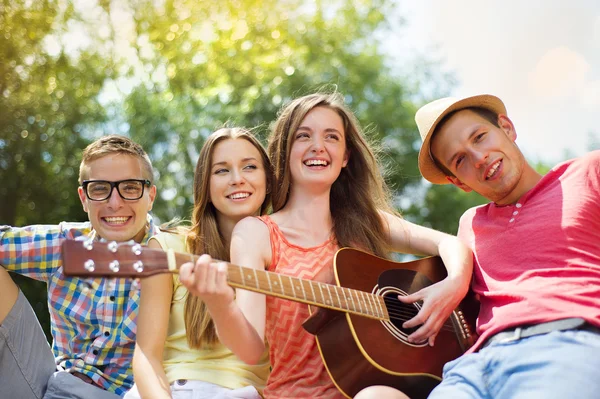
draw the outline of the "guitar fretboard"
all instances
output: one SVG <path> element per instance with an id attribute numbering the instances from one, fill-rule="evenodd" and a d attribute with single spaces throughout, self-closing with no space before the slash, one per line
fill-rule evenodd
<path id="1" fill-rule="evenodd" d="M 231 286 L 312 305 L 343 311 L 381 320 L 390 320 L 382 297 L 361 291 L 313 281 L 292 277 L 286 275 L 228 264 L 228 281 Z"/>

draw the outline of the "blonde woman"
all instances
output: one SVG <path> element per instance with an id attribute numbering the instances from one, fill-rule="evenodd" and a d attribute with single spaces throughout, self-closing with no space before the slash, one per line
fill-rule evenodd
<path id="1" fill-rule="evenodd" d="M 243 362 L 219 341 L 214 324 L 202 300 L 188 294 L 178 277 L 166 274 L 148 278 L 142 282 L 140 309 L 138 320 L 137 340 L 133 363 L 135 385 L 125 398 L 259 398 L 269 371 L 268 360 L 264 352 L 251 366 Z M 229 260 L 229 245 L 234 225 L 244 217 L 263 214 L 269 205 L 268 188 L 271 182 L 271 169 L 267 154 L 258 141 L 246 130 L 238 128 L 223 128 L 208 137 L 201 151 L 195 172 L 194 191 L 194 206 L 191 228 L 162 233 L 152 238 L 148 246 L 165 250 L 170 248 L 176 251 L 197 254 L 207 253 L 219 259 Z"/>

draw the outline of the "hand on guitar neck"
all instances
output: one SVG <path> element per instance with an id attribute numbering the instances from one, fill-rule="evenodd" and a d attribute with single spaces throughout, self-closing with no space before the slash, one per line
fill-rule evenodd
<path id="1" fill-rule="evenodd" d="M 200 256 L 196 262 L 189 262 L 185 263 L 179 268 L 180 280 L 184 283 L 191 294 L 201 297 L 210 309 L 217 311 L 224 311 L 220 308 L 226 307 L 234 301 L 234 291 L 228 284 L 227 277 L 228 279 L 228 263 L 217 260 L 213 260 L 209 255 L 204 254 Z M 202 264 L 205 267 L 195 267 Z"/>

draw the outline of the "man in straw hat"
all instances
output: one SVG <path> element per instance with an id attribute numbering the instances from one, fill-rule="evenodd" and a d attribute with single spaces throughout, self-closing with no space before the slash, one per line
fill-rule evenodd
<path id="1" fill-rule="evenodd" d="M 531 167 L 516 144 L 516 130 L 501 99 L 491 95 L 479 95 L 466 98 L 443 98 L 425 105 L 416 113 L 416 120 L 423 142 L 419 155 L 419 168 L 424 178 L 435 184 L 453 184 L 466 192 L 475 191 L 490 200 L 488 204 L 467 210 L 461 218 L 458 235 L 474 252 L 474 272 L 472 288 L 481 301 L 478 323 L 479 340 L 467 354 L 445 366 L 443 380 L 429 398 L 597 398 L 600 394 L 600 261 L 600 151 L 593 151 L 580 158 L 561 163 L 543 176 Z"/>

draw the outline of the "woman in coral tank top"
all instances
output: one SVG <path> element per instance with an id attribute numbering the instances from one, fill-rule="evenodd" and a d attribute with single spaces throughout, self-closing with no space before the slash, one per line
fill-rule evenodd
<path id="1" fill-rule="evenodd" d="M 329 94 L 313 94 L 296 99 L 283 108 L 271 134 L 268 151 L 275 169 L 275 182 L 272 193 L 274 213 L 269 216 L 245 218 L 236 225 L 231 240 L 231 263 L 324 282 L 333 281 L 333 257 L 338 248 L 345 246 L 355 247 L 385 257 L 392 251 L 442 256 L 448 270 L 449 278 L 403 299 L 411 302 L 423 299 L 423 307 L 417 316 L 406 323 L 406 327 L 424 324 L 409 338 L 416 341 L 428 339 L 431 345 L 443 322 L 458 304 L 468 289 L 472 266 L 472 253 L 454 237 L 405 221 L 394 213 L 389 204 L 387 191 L 375 156 L 363 135 L 356 119 L 343 103 L 343 98 L 339 93 Z M 306 305 L 238 289 L 236 296 L 226 283 L 226 268 L 205 255 L 195 264 L 187 264 L 180 270 L 181 280 L 188 290 L 204 300 L 215 323 L 220 340 L 244 361 L 251 364 L 257 362 L 265 348 L 265 338 L 269 345 L 272 370 L 264 391 L 265 398 L 343 398 L 331 380 L 320 357 L 315 338 L 300 326 L 309 314 Z"/>

